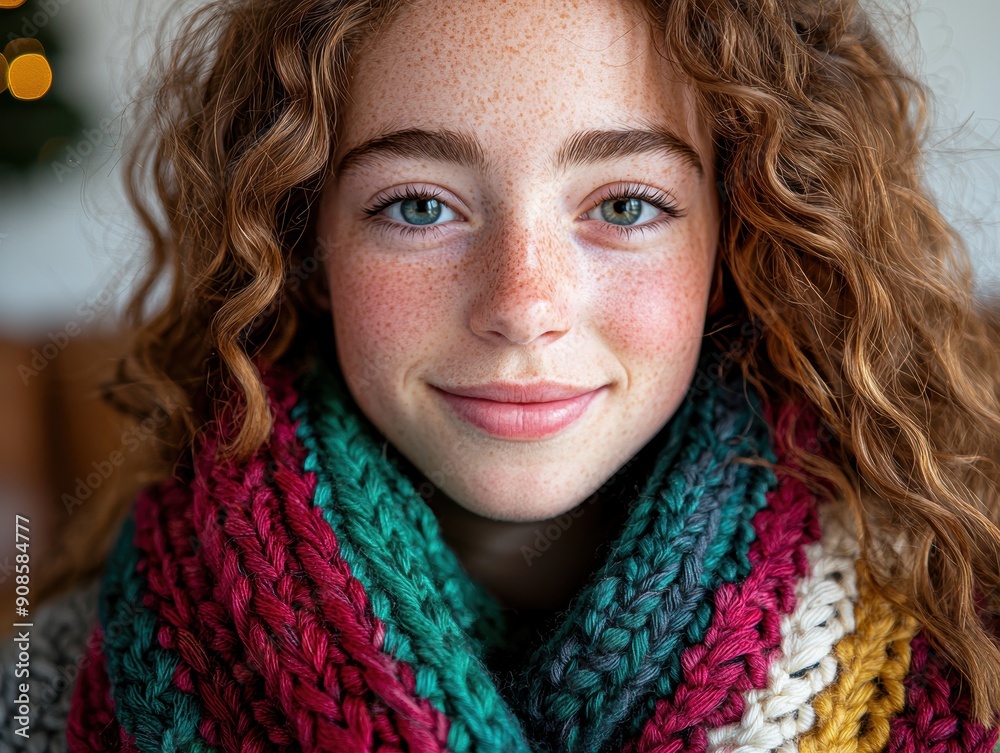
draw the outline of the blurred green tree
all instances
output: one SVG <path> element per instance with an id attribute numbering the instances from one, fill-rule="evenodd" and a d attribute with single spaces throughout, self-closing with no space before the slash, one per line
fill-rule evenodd
<path id="1" fill-rule="evenodd" d="M 44 48 L 45 56 L 53 70 L 53 85 L 49 92 L 37 100 L 18 100 L 7 91 L 0 93 L 0 173 L 25 173 L 30 170 L 44 168 L 54 159 L 65 160 L 67 155 L 66 147 L 72 147 L 82 139 L 86 128 L 90 125 L 78 106 L 61 95 L 63 90 L 58 85 L 62 47 L 59 36 L 65 33 L 63 24 L 59 24 L 58 15 L 68 0 L 29 0 L 17 9 L 0 9 L 0 50 L 12 40 L 23 38 L 37 39 Z"/>

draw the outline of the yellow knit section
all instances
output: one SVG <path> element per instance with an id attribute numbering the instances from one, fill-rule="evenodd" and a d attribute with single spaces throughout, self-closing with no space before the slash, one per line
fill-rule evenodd
<path id="1" fill-rule="evenodd" d="M 905 701 L 904 677 L 908 674 L 911 656 L 910 642 L 918 631 L 918 625 L 912 617 L 902 613 L 871 589 L 866 578 L 860 577 L 858 599 L 855 609 L 856 631 L 843 637 L 837 645 L 835 651 L 838 661 L 837 679 L 814 699 L 816 722 L 799 742 L 800 753 L 880 753 L 888 743 L 891 717 L 903 710 Z"/>

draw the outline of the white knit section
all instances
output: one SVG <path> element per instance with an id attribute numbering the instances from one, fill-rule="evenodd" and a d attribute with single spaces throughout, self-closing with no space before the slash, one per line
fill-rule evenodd
<path id="1" fill-rule="evenodd" d="M 781 655 L 769 666 L 767 688 L 750 690 L 745 693 L 746 708 L 740 723 L 712 729 L 708 733 L 708 751 L 719 753 L 795 753 L 798 749 L 798 737 L 813 725 L 815 718 L 812 702 L 816 695 L 833 682 L 837 672 L 837 660 L 833 649 L 842 637 L 855 631 L 854 606 L 857 599 L 856 568 L 859 546 L 852 522 L 841 505 L 825 504 L 820 506 L 821 539 L 805 548 L 810 567 L 809 573 L 796 584 L 796 605 L 792 613 L 781 617 Z"/>

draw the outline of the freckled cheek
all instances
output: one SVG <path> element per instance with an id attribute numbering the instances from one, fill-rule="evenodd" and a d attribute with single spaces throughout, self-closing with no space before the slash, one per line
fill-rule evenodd
<path id="1" fill-rule="evenodd" d="M 638 364 L 661 365 L 689 357 L 703 335 L 710 275 L 707 265 L 694 259 L 681 261 L 675 260 L 661 265 L 649 266 L 622 274 L 603 288 L 601 293 L 604 330 L 614 341 L 610 344 L 623 357 Z"/>
<path id="2" fill-rule="evenodd" d="M 352 255 L 330 265 L 330 281 L 334 326 L 338 353 L 345 376 L 361 375 L 366 382 L 396 383 L 402 371 L 429 356 L 435 333 L 441 325 L 434 319 L 442 308 L 433 302 L 435 296 L 431 276 L 414 265 L 389 263 L 361 254 Z"/>

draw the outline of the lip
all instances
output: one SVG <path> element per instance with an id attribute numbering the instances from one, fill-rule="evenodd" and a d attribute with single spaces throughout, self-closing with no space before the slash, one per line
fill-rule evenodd
<path id="1" fill-rule="evenodd" d="M 583 386 L 578 386 L 551 381 L 539 381 L 531 383 L 497 382 L 466 387 L 437 387 L 445 392 L 455 395 L 507 403 L 539 403 L 557 401 L 578 397 L 593 391 L 598 388 Z"/>
<path id="2" fill-rule="evenodd" d="M 491 435 L 506 439 L 539 439 L 552 436 L 562 431 L 581 418 L 593 401 L 606 389 L 607 385 L 583 392 L 576 388 L 548 383 L 538 383 L 528 386 L 501 384 L 487 385 L 475 388 L 476 391 L 510 396 L 516 398 L 528 395 L 537 399 L 530 401 L 494 400 L 481 397 L 457 394 L 434 386 L 435 391 L 458 417 Z M 564 396 L 557 399 L 538 399 L 539 395 L 547 397 L 554 394 L 558 395 L 560 390 Z M 571 390 L 575 393 L 565 397 L 566 392 Z"/>

